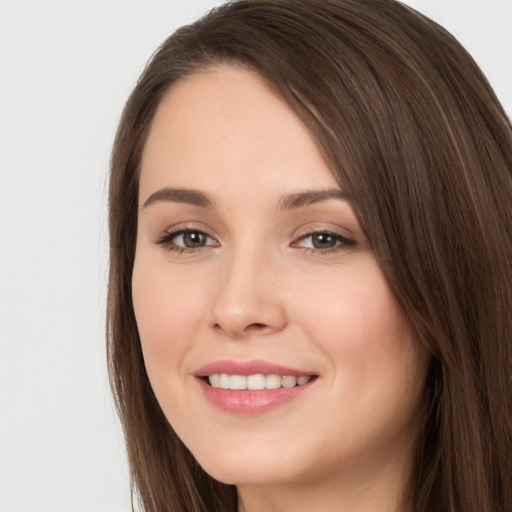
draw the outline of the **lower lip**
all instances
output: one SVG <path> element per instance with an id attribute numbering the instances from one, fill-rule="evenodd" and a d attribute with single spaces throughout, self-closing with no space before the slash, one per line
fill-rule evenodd
<path id="1" fill-rule="evenodd" d="M 245 390 L 237 390 L 237 391 L 215 388 L 207 384 L 202 378 L 198 380 L 206 397 L 214 406 L 226 412 L 238 414 L 251 415 L 262 414 L 295 399 L 312 385 L 314 381 L 311 381 L 305 385 L 288 388 L 281 388 L 270 390 L 253 391 Z"/>

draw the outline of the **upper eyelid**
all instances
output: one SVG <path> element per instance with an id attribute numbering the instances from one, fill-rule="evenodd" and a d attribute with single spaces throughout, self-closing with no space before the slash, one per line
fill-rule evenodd
<path id="1" fill-rule="evenodd" d="M 212 230 L 205 226 L 201 223 L 185 223 L 181 224 L 178 224 L 167 227 L 161 231 L 162 234 L 176 235 L 182 233 L 182 232 L 193 231 L 202 233 L 212 238 L 217 238 L 212 234 Z"/>
<path id="2" fill-rule="evenodd" d="M 338 226 L 334 227 L 316 226 L 312 227 L 309 225 L 305 225 L 295 230 L 293 237 L 295 240 L 316 234 L 328 234 L 340 237 L 349 240 L 354 239 L 355 233 L 351 230 L 346 228 L 342 228 Z"/>
<path id="3" fill-rule="evenodd" d="M 319 221 L 317 222 L 309 222 L 304 224 L 300 226 L 294 230 L 294 236 L 301 236 L 310 234 L 314 233 L 325 232 L 334 234 L 338 234 L 348 238 L 352 236 L 356 236 L 356 231 L 347 227 L 343 226 L 331 221 Z"/>
<path id="4" fill-rule="evenodd" d="M 214 236 L 211 231 L 202 227 L 197 227 L 193 225 L 186 225 L 182 226 L 178 225 L 171 228 L 166 228 L 161 234 L 176 235 L 186 232 L 199 232 L 215 239 L 219 238 L 218 236 Z M 305 230 L 302 232 L 296 233 L 290 238 L 298 239 L 317 234 L 327 234 L 347 239 L 352 235 L 346 235 L 336 230 L 327 228 L 310 228 Z"/>
<path id="5" fill-rule="evenodd" d="M 170 240 L 173 238 L 188 232 L 200 233 L 213 240 L 217 241 L 217 238 L 207 231 L 206 230 L 193 227 L 178 227 L 176 228 L 164 230 L 158 238 L 158 240 L 166 239 Z"/>

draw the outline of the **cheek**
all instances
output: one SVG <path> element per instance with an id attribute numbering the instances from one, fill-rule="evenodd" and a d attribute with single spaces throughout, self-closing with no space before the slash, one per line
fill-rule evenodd
<path id="1" fill-rule="evenodd" d="M 146 265 L 141 256 L 135 263 L 132 281 L 133 304 L 145 362 L 148 373 L 153 385 L 160 379 L 170 379 L 175 372 L 168 372 L 172 368 L 179 368 L 179 364 L 191 345 L 195 333 L 200 326 L 198 321 L 204 317 L 204 296 L 199 289 L 182 276 L 170 272 L 166 273 L 161 266 L 154 263 Z"/>
<path id="2" fill-rule="evenodd" d="M 311 335 L 332 351 L 368 358 L 373 352 L 400 346 L 403 341 L 410 338 L 409 328 L 379 268 L 373 263 L 345 269 L 338 274 L 333 273 L 326 280 L 318 280 L 303 288 L 308 289 L 307 293 L 302 292 L 303 300 L 297 302 L 300 306 L 297 316 L 308 320 L 308 325 L 312 327 Z"/>
<path id="3" fill-rule="evenodd" d="M 375 264 L 345 271 L 339 280 L 332 279 L 324 286 L 317 284 L 297 312 L 297 317 L 302 318 L 304 328 L 309 329 L 308 336 L 329 359 L 332 371 L 328 372 L 331 386 L 335 394 L 335 401 L 342 402 L 353 412 L 359 411 L 362 418 L 366 413 L 373 415 L 380 404 L 386 404 L 386 408 L 407 411 L 421 394 L 422 357 L 413 337 L 409 324 L 393 296 L 380 270 Z"/>

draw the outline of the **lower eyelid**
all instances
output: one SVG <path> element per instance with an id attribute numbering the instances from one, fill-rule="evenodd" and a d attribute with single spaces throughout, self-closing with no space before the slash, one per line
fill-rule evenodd
<path id="1" fill-rule="evenodd" d="M 313 255 L 324 256 L 346 250 L 346 247 L 345 247 L 341 245 L 337 245 L 337 246 L 327 249 L 306 248 L 302 248 L 303 252 L 308 255 Z"/>
<path id="2" fill-rule="evenodd" d="M 338 244 L 328 248 L 322 249 L 311 247 L 299 247 L 305 253 L 303 254 L 312 255 L 325 256 L 331 254 L 337 253 L 341 253 L 348 250 L 350 248 L 342 244 Z"/>

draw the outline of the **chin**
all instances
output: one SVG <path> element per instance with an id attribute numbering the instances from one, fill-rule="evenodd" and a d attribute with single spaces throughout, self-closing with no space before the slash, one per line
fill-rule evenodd
<path id="1" fill-rule="evenodd" d="M 226 450 L 213 450 L 206 453 L 193 453 L 201 467 L 213 478 L 223 483 L 237 486 L 282 485 L 298 483 L 313 482 L 324 472 L 324 476 L 333 471 L 332 460 L 325 465 L 312 454 L 305 445 L 301 450 L 293 443 L 283 446 L 282 440 L 277 444 L 270 444 L 267 448 L 263 448 L 256 443 L 249 449 L 244 449 L 233 446 Z M 283 449 L 276 449 L 278 445 Z"/>
<path id="2" fill-rule="evenodd" d="M 218 460 L 202 465 L 203 469 L 213 478 L 225 484 L 240 486 L 241 485 L 259 485 L 278 484 L 294 480 L 295 476 L 284 468 L 278 467 L 270 461 L 266 462 L 242 461 L 237 462 L 233 461 L 220 461 Z"/>

